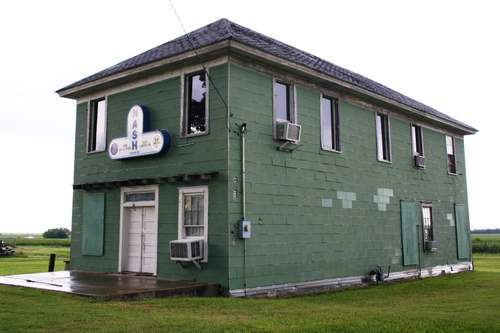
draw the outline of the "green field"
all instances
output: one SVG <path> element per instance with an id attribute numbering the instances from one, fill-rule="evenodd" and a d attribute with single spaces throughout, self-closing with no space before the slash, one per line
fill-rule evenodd
<path id="1" fill-rule="evenodd" d="M 475 255 L 476 272 L 413 281 L 387 284 L 360 289 L 347 290 L 318 295 L 269 299 L 191 298 L 182 297 L 155 299 L 128 302 L 114 301 L 106 302 L 63 294 L 16 287 L 0 287 L 0 297 L 4 311 L 0 311 L 0 328 L 6 332 L 206 332 L 431 332 L 500 332 L 500 255 Z M 45 271 L 48 252 L 57 251 L 61 258 L 67 254 L 67 248 L 48 248 L 28 246 L 22 249 L 24 255 L 0 259 L 0 274 L 22 273 L 29 269 Z"/>
<path id="2" fill-rule="evenodd" d="M 472 237 L 472 251 L 475 253 L 493 253 L 500 254 L 500 234 L 472 234 L 471 239 Z"/>
<path id="3" fill-rule="evenodd" d="M 44 238 L 39 234 L 0 234 L 0 240 L 2 240 L 9 245 L 16 246 L 24 246 L 28 245 L 29 246 L 33 245 L 44 246 L 64 246 L 69 247 L 71 240 L 69 239 L 48 239 Z"/>

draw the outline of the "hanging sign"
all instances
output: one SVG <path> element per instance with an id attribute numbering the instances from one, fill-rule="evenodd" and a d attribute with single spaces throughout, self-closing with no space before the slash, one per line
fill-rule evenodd
<path id="1" fill-rule="evenodd" d="M 156 154 L 163 152 L 168 151 L 170 144 L 170 134 L 165 130 L 158 130 L 148 131 L 149 119 L 147 110 L 143 107 L 135 104 L 129 111 L 127 121 L 127 136 L 113 139 L 109 145 L 108 154 L 111 159 L 123 159 Z"/>

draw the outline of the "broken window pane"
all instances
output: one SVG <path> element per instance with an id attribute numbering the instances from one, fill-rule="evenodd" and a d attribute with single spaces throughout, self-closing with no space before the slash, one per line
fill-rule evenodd
<path id="1" fill-rule="evenodd" d="M 206 81 L 206 76 L 205 71 L 187 76 L 186 83 L 186 106 L 185 125 L 184 134 L 198 134 L 206 132 L 207 125 L 206 112 L 206 96 L 207 92 Z"/>

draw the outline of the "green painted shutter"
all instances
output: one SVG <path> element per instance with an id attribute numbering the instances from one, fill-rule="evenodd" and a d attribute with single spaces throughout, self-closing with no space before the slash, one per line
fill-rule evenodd
<path id="1" fill-rule="evenodd" d="M 469 259 L 470 255 L 470 248 L 469 233 L 467 228 L 465 212 L 465 208 L 463 204 L 455 204 L 455 219 L 456 229 L 457 245 L 458 259 Z"/>
<path id="2" fill-rule="evenodd" d="M 83 255 L 103 256 L 104 224 L 104 210 L 105 198 L 104 193 L 84 193 L 83 198 L 83 214 L 82 241 L 82 246 L 81 250 Z"/>
<path id="3" fill-rule="evenodd" d="M 409 202 L 401 201 L 401 226 L 402 236 L 403 258 L 403 265 L 414 265 L 418 264 L 418 252 L 417 219 L 417 207 L 415 202 Z"/>

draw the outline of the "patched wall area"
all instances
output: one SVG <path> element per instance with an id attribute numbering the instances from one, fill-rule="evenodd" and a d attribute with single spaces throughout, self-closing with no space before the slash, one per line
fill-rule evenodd
<path id="1" fill-rule="evenodd" d="M 463 140 L 456 139 L 458 176 L 448 175 L 444 134 L 424 127 L 424 139 L 426 162 L 426 169 L 414 169 L 412 160 L 410 122 L 396 117 L 390 117 L 392 163 L 379 162 L 377 158 L 375 126 L 375 113 L 341 99 L 339 103 L 340 121 L 341 153 L 320 150 L 320 91 L 300 85 L 296 86 L 298 122 L 302 127 L 301 146 L 291 153 L 277 150 L 280 143 L 273 139 L 273 76 L 233 64 L 230 68 L 230 110 L 234 114 L 231 123 L 247 123 L 247 171 L 247 218 L 253 221 L 252 237 L 246 241 L 246 258 L 244 258 L 243 242 L 233 235 L 229 248 L 230 288 L 252 287 L 291 282 L 316 280 L 334 277 L 365 275 L 376 265 L 396 272 L 416 266 L 403 266 L 401 236 L 400 201 L 405 200 L 420 202 L 432 201 L 435 237 L 439 244 L 436 253 L 421 253 L 421 266 L 429 266 L 457 262 L 456 230 L 447 217 L 457 202 L 467 204 Z M 241 142 L 238 134 L 230 133 L 229 167 L 231 180 L 241 174 Z M 241 218 L 241 201 L 236 197 L 230 200 L 229 214 L 230 228 Z M 230 184 L 230 190 L 239 191 L 241 183 Z M 418 224 L 422 217 L 418 210 Z"/>

